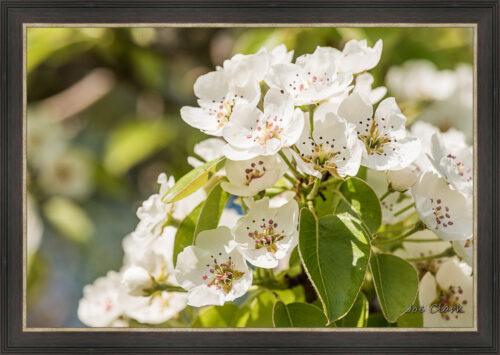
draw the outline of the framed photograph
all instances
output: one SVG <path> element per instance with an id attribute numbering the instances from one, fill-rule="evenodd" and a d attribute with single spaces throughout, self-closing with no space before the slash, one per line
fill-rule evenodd
<path id="1" fill-rule="evenodd" d="M 69 353 L 84 352 L 138 353 L 332 352 L 429 353 L 447 352 L 498 353 L 499 192 L 499 93 L 499 1 L 249 1 L 34 1 L 0 0 L 1 8 L 1 216 L 1 352 Z"/>

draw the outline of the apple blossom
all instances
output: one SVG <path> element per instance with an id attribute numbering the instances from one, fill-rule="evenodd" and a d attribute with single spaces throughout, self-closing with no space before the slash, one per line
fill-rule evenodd
<path id="1" fill-rule="evenodd" d="M 255 266 L 265 268 L 273 268 L 278 265 L 278 261 L 291 252 L 298 242 L 298 225 L 299 209 L 296 200 L 291 200 L 279 208 L 269 208 L 269 198 L 265 197 L 255 202 L 249 198 L 247 203 L 250 209 L 249 213 L 238 220 L 233 230 L 238 247 L 245 259 Z"/>
<path id="2" fill-rule="evenodd" d="M 230 120 L 233 112 L 234 106 L 239 103 L 247 103 L 251 105 L 256 105 L 260 97 L 260 88 L 258 82 L 250 80 L 244 83 L 239 81 L 228 72 L 223 70 L 208 73 L 199 77 L 194 84 L 194 91 L 198 99 L 199 107 L 184 106 L 181 110 L 181 116 L 184 121 L 191 126 L 198 129 L 207 134 L 217 136 L 222 136 L 223 129 Z M 233 63 L 228 66 L 233 68 Z"/>
<path id="3" fill-rule="evenodd" d="M 466 264 L 458 262 L 456 259 L 451 259 L 442 265 L 437 272 L 435 277 L 430 273 L 425 274 L 420 283 L 419 292 L 420 305 L 425 307 L 426 311 L 423 313 L 424 323 L 424 327 L 473 327 L 473 281 L 470 268 Z M 439 313 L 439 306 L 442 312 Z"/>
<path id="4" fill-rule="evenodd" d="M 298 152 L 292 151 L 299 168 L 306 173 L 317 177 L 321 177 L 323 172 L 327 171 L 334 175 L 342 177 L 349 175 L 354 176 L 359 170 L 363 149 L 363 144 L 358 140 L 354 125 L 345 121 L 334 113 L 334 105 L 330 103 L 323 103 L 316 110 L 314 114 L 314 128 L 311 133 L 308 117 L 305 117 L 305 127 L 296 145 Z"/>
<path id="5" fill-rule="evenodd" d="M 432 172 L 427 172 L 421 176 L 418 182 L 413 186 L 412 191 L 417 211 L 422 221 L 431 230 L 443 240 L 464 240 L 472 237 L 473 227 L 472 201 L 457 191 L 450 188 L 444 179 Z"/>
<path id="6" fill-rule="evenodd" d="M 356 132 L 359 138 L 364 144 L 365 148 L 361 164 L 369 168 L 380 170 L 397 170 L 405 168 L 415 160 L 420 152 L 420 144 L 419 140 L 407 134 L 405 127 L 406 118 L 401 112 L 394 99 L 395 98 L 387 98 L 380 103 L 374 115 L 372 106 L 368 100 L 363 96 L 357 93 L 353 93 L 344 100 L 340 105 L 338 111 L 338 115 L 356 126 Z"/>
<path id="7" fill-rule="evenodd" d="M 473 188 L 473 156 L 472 147 L 467 146 L 459 149 L 453 149 L 447 146 L 446 147 L 446 142 L 439 133 L 435 133 L 432 137 L 432 154 L 430 159 L 437 171 L 457 190 L 466 194 L 472 194 Z"/>
<path id="8" fill-rule="evenodd" d="M 338 59 L 339 55 L 331 48 L 317 47 L 314 53 L 310 54 L 305 54 L 297 58 L 295 64 L 290 63 L 273 65 L 265 82 L 272 88 L 277 88 L 288 92 L 297 106 L 315 103 L 325 100 L 333 96 L 341 94 L 349 90 L 353 77 L 351 72 L 339 71 Z"/>
<path id="9" fill-rule="evenodd" d="M 224 190 L 234 195 L 241 196 L 252 196 L 263 190 L 272 187 L 281 177 L 286 170 L 286 166 L 280 157 L 275 155 L 271 156 L 260 156 L 244 161 L 236 161 L 228 160 L 225 165 L 226 173 L 229 182 L 222 181 L 221 186 Z"/>
<path id="10" fill-rule="evenodd" d="M 230 242 L 234 240 L 230 230 L 223 226 L 216 229 L 203 231 L 196 238 L 195 245 L 186 247 L 178 256 L 177 263 L 174 274 L 181 287 L 188 290 L 188 305 L 199 307 L 206 305 L 222 305 L 239 297 L 246 293 L 252 283 L 252 274 L 238 249 L 230 246 Z"/>
<path id="11" fill-rule="evenodd" d="M 247 160 L 255 157 L 259 155 L 275 155 L 281 148 L 291 146 L 297 141 L 303 128 L 303 112 L 299 109 L 295 109 L 292 99 L 288 94 L 276 89 L 269 89 L 264 98 L 264 113 L 254 106 L 247 104 L 241 104 L 236 106 L 233 113 L 233 118 L 224 130 L 224 137 L 228 143 L 224 151 L 226 157 L 232 160 Z"/>

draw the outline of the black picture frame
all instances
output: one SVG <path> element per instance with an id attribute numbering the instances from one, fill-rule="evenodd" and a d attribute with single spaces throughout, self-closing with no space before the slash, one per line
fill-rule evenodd
<path id="1" fill-rule="evenodd" d="M 0 196 L 1 284 L 0 289 L 1 351 L 5 353 L 40 352 L 44 353 L 101 352 L 117 353 L 202 352 L 236 353 L 241 352 L 279 352 L 286 353 L 325 352 L 430 353 L 447 352 L 478 353 L 499 351 L 499 276 L 500 258 L 499 207 L 500 155 L 499 88 L 500 0 L 467 1 L 453 0 L 394 0 L 390 1 L 372 0 L 310 1 L 250 0 L 236 1 L 155 0 L 115 1 L 1 0 L 0 48 L 1 81 L 0 142 Z M 23 330 L 23 168 L 23 23 L 66 23 L 71 24 L 94 23 L 116 24 L 137 23 L 274 23 L 278 24 L 323 23 L 477 23 L 477 217 L 476 221 L 477 229 L 477 331 L 426 332 L 422 331 L 378 331 L 304 332 L 226 331 L 222 332 L 200 331 L 151 332 L 147 331 L 110 331 L 96 332 L 53 330 L 32 332 Z"/>

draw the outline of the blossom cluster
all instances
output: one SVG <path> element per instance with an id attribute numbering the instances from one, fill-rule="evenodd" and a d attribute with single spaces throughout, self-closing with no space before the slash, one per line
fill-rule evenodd
<path id="1" fill-rule="evenodd" d="M 371 87 L 375 79 L 368 71 L 378 65 L 383 47 L 380 39 L 371 48 L 366 41 L 350 40 L 342 50 L 320 46 L 312 53 L 299 56 L 293 61 L 294 53 L 282 45 L 247 55 L 237 54 L 215 70 L 199 77 L 193 86 L 198 105 L 182 107 L 180 114 L 186 123 L 211 137 L 194 146 L 195 157 L 189 157 L 188 162 L 199 170 L 211 161 L 223 159 L 224 167 L 211 177 L 213 183 L 179 200 L 165 203 L 164 196 L 175 189 L 175 180 L 162 173 L 158 179 L 160 191 L 148 198 L 137 211 L 139 222 L 135 231 L 124 239 L 125 262 L 120 272 L 113 272 L 85 287 L 78 314 L 82 322 L 90 326 L 117 326 L 129 324 L 130 320 L 148 324 L 161 324 L 174 317 L 187 306 L 221 305 L 244 296 L 252 286 L 255 269 L 286 270 L 289 258 L 299 241 L 299 208 L 313 209 L 322 185 L 355 176 L 364 169 L 367 183 L 379 194 L 384 226 L 404 221 L 417 214 L 426 229 L 408 236 L 395 253 L 408 260 L 419 259 L 413 262 L 420 276 L 420 304 L 430 304 L 438 299 L 451 305 L 461 303 L 464 308 L 470 307 L 471 281 L 472 250 L 473 152 L 463 133 L 453 129 L 443 133 L 429 123 L 415 122 L 407 129 L 407 120 L 394 97 L 386 97 L 386 87 Z M 230 195 L 241 209 L 225 207 L 216 228 L 204 230 L 193 236 L 193 243 L 176 252 L 174 246 L 180 227 L 196 207 L 205 201 L 214 182 Z M 464 316 L 424 318 L 425 326 L 470 320 L 471 312 L 467 311 Z M 439 259 L 425 258 L 442 253 L 452 247 L 454 251 Z M 416 243 L 411 239 L 426 239 L 430 242 Z"/>

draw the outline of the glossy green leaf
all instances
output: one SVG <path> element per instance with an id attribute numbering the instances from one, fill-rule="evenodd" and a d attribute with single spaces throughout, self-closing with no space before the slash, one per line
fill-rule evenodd
<path id="1" fill-rule="evenodd" d="M 191 326 L 194 327 L 232 327 L 234 323 L 238 310 L 238 306 L 233 303 L 227 303 L 223 306 L 213 306 L 208 308 L 200 313 Z"/>
<path id="2" fill-rule="evenodd" d="M 418 287 L 418 279 L 417 272 L 410 263 L 396 256 L 389 254 L 373 255 L 370 261 L 370 267 L 377 295 L 384 315 L 387 320 L 392 323 L 396 321 L 414 301 L 417 295 Z"/>
<path id="3" fill-rule="evenodd" d="M 365 327 L 367 326 L 369 311 L 369 304 L 367 299 L 365 295 L 361 291 L 352 307 L 346 315 L 336 323 L 340 327 Z"/>
<path id="4" fill-rule="evenodd" d="M 195 192 L 206 184 L 212 176 L 224 166 L 225 162 L 225 157 L 220 157 L 204 164 L 192 170 L 181 178 L 176 183 L 166 194 L 163 198 L 164 203 L 171 203 L 182 199 Z"/>
<path id="5" fill-rule="evenodd" d="M 334 321 L 344 316 L 352 306 L 360 290 L 366 271 L 371 250 L 369 241 L 358 223 L 353 219 L 347 216 L 343 217 L 328 215 L 317 220 L 310 210 L 304 208 L 301 212 L 300 220 L 299 247 L 300 257 L 308 275 L 320 298 L 329 322 Z"/>
<path id="6" fill-rule="evenodd" d="M 175 136 L 175 126 L 170 125 L 163 121 L 135 121 L 128 122 L 119 127 L 115 128 L 108 141 L 104 155 L 104 167 L 111 173 L 115 175 L 121 175 L 145 159 L 168 145 Z"/>
<path id="7" fill-rule="evenodd" d="M 228 200 L 229 194 L 223 190 L 220 186 L 220 184 L 216 184 L 209 193 L 201 209 L 197 222 L 194 235 L 197 236 L 201 231 L 217 228 L 221 214 Z"/>
<path id="8" fill-rule="evenodd" d="M 397 326 L 400 327 L 412 327 L 410 328 L 419 327 L 423 327 L 423 313 L 419 311 L 414 311 L 416 312 L 412 312 L 404 313 L 397 321 Z M 413 305 L 416 309 L 420 308 L 419 300 L 417 296 L 414 302 Z"/>
<path id="9" fill-rule="evenodd" d="M 380 202 L 375 192 L 367 183 L 360 179 L 355 177 L 348 177 L 339 188 L 339 192 L 342 194 L 343 198 L 338 205 L 335 212 L 337 214 L 348 213 L 362 222 L 371 234 L 375 233 L 380 227 L 382 220 L 382 212 Z"/>
<path id="10" fill-rule="evenodd" d="M 273 315 L 273 322 L 275 327 L 324 327 L 328 322 L 326 317 L 321 309 L 313 305 L 305 303 L 291 303 L 287 305 L 281 301 L 274 304 Z"/>

